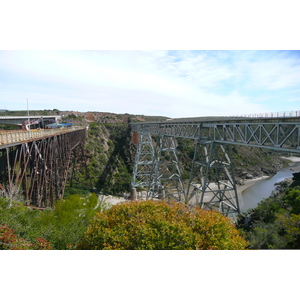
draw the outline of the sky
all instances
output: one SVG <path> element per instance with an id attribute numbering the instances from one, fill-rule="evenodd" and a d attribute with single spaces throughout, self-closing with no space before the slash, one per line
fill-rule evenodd
<path id="1" fill-rule="evenodd" d="M 28 98 L 29 110 L 54 109 L 85 112 L 92 111 L 165 116 L 170 117 L 230 116 L 269 112 L 295 111 L 300 109 L 300 51 L 251 50 L 149 50 L 6 50 L 0 50 L 0 109 L 17 110 L 26 110 Z"/>

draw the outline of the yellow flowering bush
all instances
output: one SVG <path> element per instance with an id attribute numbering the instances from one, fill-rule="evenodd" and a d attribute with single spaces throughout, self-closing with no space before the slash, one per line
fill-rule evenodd
<path id="1" fill-rule="evenodd" d="M 247 243 L 240 235 L 238 231 L 231 223 L 229 219 L 217 212 L 204 210 L 199 208 L 190 209 L 187 205 L 180 203 L 174 203 L 170 204 L 160 201 L 131 201 L 133 202 L 122 203 L 114 206 L 110 209 L 97 214 L 95 218 L 91 221 L 83 237 L 77 247 L 77 249 L 100 249 L 107 250 L 111 249 L 134 250 L 173 250 L 196 249 L 245 249 Z"/>

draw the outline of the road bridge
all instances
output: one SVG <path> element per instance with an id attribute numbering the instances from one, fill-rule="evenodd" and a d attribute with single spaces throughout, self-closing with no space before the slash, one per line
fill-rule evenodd
<path id="1" fill-rule="evenodd" d="M 62 118 L 62 116 L 58 115 L 52 115 L 48 116 L 0 116 L 0 124 L 7 125 L 13 125 L 21 127 L 25 127 L 26 123 L 27 125 L 29 119 L 30 124 L 37 124 L 41 127 L 45 127 L 45 125 L 60 122 Z"/>
<path id="2" fill-rule="evenodd" d="M 26 204 L 41 207 L 52 207 L 55 201 L 63 197 L 69 169 L 70 165 L 74 165 L 83 155 L 86 135 L 86 127 L 74 127 L 69 128 L 45 130 L 15 131 L 0 131 L 0 194 L 5 197 L 8 197 L 11 201 L 16 200 L 21 196 L 25 198 Z"/>
<path id="3" fill-rule="evenodd" d="M 166 121 L 141 123 L 132 123 L 133 140 L 137 147 L 132 182 L 133 198 L 136 197 L 135 189 L 140 187 L 147 188 L 147 197 L 151 199 L 155 198 L 162 199 L 173 199 L 187 203 L 199 205 L 204 208 L 220 210 L 224 214 L 229 216 L 240 212 L 231 152 L 232 145 L 239 145 L 264 148 L 295 153 L 300 153 L 300 111 L 283 114 L 276 113 L 268 114 L 261 114 L 253 116 L 227 117 L 207 117 L 170 119 Z M 178 158 L 177 139 L 182 138 L 195 140 L 194 157 L 192 161 L 189 183 L 184 185 Z"/>

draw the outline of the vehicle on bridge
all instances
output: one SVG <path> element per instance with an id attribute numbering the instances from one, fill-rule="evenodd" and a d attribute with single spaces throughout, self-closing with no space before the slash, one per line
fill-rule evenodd
<path id="1" fill-rule="evenodd" d="M 50 129 L 61 128 L 65 128 L 65 127 L 69 128 L 73 126 L 73 123 L 52 123 L 54 124 L 49 124 L 44 128 L 46 129 Z"/>

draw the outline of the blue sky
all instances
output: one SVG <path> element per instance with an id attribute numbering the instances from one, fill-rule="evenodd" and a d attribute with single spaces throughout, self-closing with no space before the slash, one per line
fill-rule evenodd
<path id="1" fill-rule="evenodd" d="M 151 115 L 162 115 L 172 117 L 184 117 L 222 115 L 237 115 L 253 113 L 291 111 L 300 109 L 300 51 L 219 51 L 172 51 L 164 50 L 160 51 L 100 50 L 87 51 L 81 50 L 70 51 L 18 50 L 14 51 L 0 50 L 0 107 L 12 110 L 26 110 L 26 99 L 28 99 L 30 109 L 51 109 L 83 111 L 94 111 Z"/>

